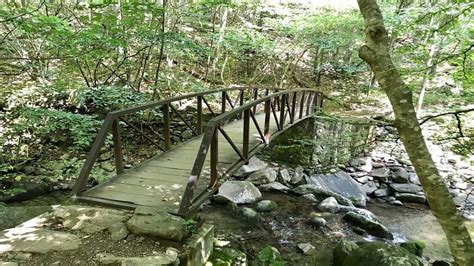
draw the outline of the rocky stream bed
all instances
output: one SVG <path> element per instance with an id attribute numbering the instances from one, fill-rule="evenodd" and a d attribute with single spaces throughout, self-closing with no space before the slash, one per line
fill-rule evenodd
<path id="1" fill-rule="evenodd" d="M 218 193 L 203 205 L 196 219 L 186 220 L 159 210 L 141 208 L 132 212 L 76 204 L 70 200 L 67 191 L 57 192 L 30 200 L 0 206 L 0 227 L 5 230 L 0 237 L 0 265 L 226 265 L 449 265 L 452 260 L 444 234 L 428 206 L 416 174 L 400 146 L 384 142 L 344 163 L 339 162 L 331 167 L 286 165 L 279 161 L 253 158 L 220 187 Z M 471 193 L 474 170 L 457 156 L 440 156 L 435 158 L 470 231 L 474 235 L 474 197 Z M 198 246 L 198 252 L 191 251 Z"/>

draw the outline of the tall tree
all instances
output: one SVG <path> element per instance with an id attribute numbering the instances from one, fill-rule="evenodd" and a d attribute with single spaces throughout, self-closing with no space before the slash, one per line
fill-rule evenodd
<path id="1" fill-rule="evenodd" d="M 402 79 L 391 58 L 390 51 L 390 40 L 386 29 L 381 11 L 376 0 L 358 0 L 359 8 L 364 18 L 366 39 L 364 44 L 359 51 L 359 56 L 369 64 L 378 82 L 389 98 L 395 115 L 395 123 L 410 159 L 414 166 L 418 175 L 433 213 L 437 218 L 447 237 L 452 254 L 457 264 L 468 266 L 474 265 L 474 246 L 462 218 L 458 213 L 448 190 L 433 161 L 426 144 L 415 112 L 415 108 L 412 99 L 412 91 Z"/>

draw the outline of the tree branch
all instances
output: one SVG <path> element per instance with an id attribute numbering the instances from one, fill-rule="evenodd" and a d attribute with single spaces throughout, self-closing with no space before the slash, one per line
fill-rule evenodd
<path id="1" fill-rule="evenodd" d="M 419 124 L 421 125 L 427 122 L 428 121 L 438 117 L 449 115 L 455 115 L 458 120 L 458 124 L 460 124 L 458 115 L 464 113 L 466 113 L 474 111 L 474 108 L 470 108 L 468 109 L 453 111 L 442 113 L 435 115 L 431 115 L 424 117 L 419 120 L 421 120 Z"/>

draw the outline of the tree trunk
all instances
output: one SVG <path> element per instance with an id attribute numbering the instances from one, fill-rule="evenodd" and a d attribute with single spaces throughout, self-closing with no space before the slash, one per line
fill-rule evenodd
<path id="1" fill-rule="evenodd" d="M 474 246 L 461 217 L 458 213 L 447 188 L 434 163 L 424 140 L 419 123 L 416 116 L 411 91 L 401 78 L 399 73 L 392 61 L 390 54 L 389 36 L 384 25 L 382 14 L 375 0 L 358 0 L 359 7 L 365 22 L 366 44 L 359 49 L 359 56 L 368 63 L 381 87 L 386 93 L 392 105 L 395 115 L 395 121 L 400 137 L 415 168 L 425 192 L 426 197 L 434 215 L 436 216 L 446 235 L 449 243 L 450 249 L 457 264 L 467 266 L 474 265 Z"/>

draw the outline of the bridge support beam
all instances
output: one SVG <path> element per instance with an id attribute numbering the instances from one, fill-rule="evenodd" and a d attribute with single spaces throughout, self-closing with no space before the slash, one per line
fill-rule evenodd
<path id="1" fill-rule="evenodd" d="M 249 158 L 249 143 L 250 137 L 249 139 L 250 133 L 250 109 L 246 109 L 248 110 L 244 110 L 243 125 L 243 152 L 242 152 L 245 159 L 248 160 Z"/>
<path id="2" fill-rule="evenodd" d="M 164 134 L 165 149 L 168 150 L 170 149 L 171 145 L 171 141 L 170 122 L 170 108 L 169 104 L 164 104 L 163 107 L 164 123 L 163 136 Z"/>

